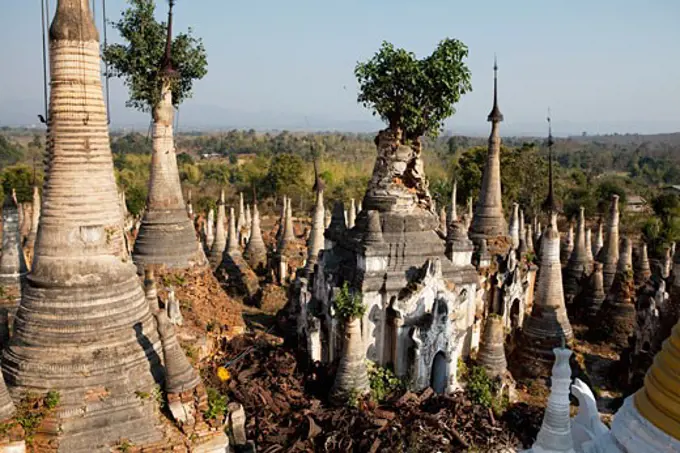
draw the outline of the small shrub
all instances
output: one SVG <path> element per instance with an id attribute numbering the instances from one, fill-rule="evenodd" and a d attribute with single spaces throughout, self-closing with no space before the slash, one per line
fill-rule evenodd
<path id="1" fill-rule="evenodd" d="M 208 409 L 204 414 L 207 419 L 222 419 L 227 411 L 227 404 L 228 400 L 226 396 L 219 393 L 219 391 L 211 387 L 207 388 L 208 404 Z"/>
<path id="2" fill-rule="evenodd" d="M 494 384 L 488 376 L 485 369 L 479 366 L 473 366 L 468 372 L 466 392 L 471 401 L 488 408 L 492 407 L 494 396 Z"/>
<path id="3" fill-rule="evenodd" d="M 356 409 L 358 409 L 361 401 L 360 394 L 356 389 L 352 389 L 347 396 L 347 406 Z"/>
<path id="4" fill-rule="evenodd" d="M 461 356 L 460 358 L 459 356 L 457 363 L 457 376 L 458 380 L 462 380 L 467 378 L 468 368 L 467 364 L 466 363 Z"/>
<path id="5" fill-rule="evenodd" d="M 338 316 L 342 319 L 346 321 L 362 317 L 366 310 L 361 293 L 355 293 L 350 290 L 348 282 L 345 282 L 340 291 L 336 296 L 333 302 L 334 308 Z"/>
<path id="6" fill-rule="evenodd" d="M 381 403 L 383 401 L 392 394 L 404 387 L 402 380 L 397 377 L 390 369 L 378 366 L 378 365 L 371 361 L 367 361 L 367 368 L 371 391 L 371 395 L 374 400 Z"/>

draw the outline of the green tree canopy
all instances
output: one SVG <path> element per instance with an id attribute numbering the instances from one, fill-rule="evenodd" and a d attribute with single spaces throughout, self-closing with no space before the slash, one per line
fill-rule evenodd
<path id="1" fill-rule="evenodd" d="M 155 0 L 128 0 L 129 6 L 122 14 L 120 20 L 111 23 L 126 43 L 109 45 L 104 48 L 103 59 L 109 64 L 109 76 L 122 78 L 130 93 L 130 97 L 126 105 L 149 113 L 160 100 L 160 75 L 161 64 L 165 51 L 167 35 L 167 22 L 157 22 L 154 16 L 155 8 Z M 207 59 L 205 49 L 201 39 L 194 37 L 190 28 L 187 33 L 180 33 L 175 36 L 172 43 L 172 65 L 179 76 L 173 80 L 173 103 L 176 107 L 191 95 L 194 80 L 203 78 L 207 72 Z"/>
<path id="2" fill-rule="evenodd" d="M 468 49 L 463 43 L 455 39 L 448 38 L 441 41 L 433 53 L 429 56 L 419 60 L 412 52 L 396 48 L 390 43 L 384 41 L 378 52 L 368 61 L 358 63 L 355 69 L 355 75 L 359 83 L 358 102 L 373 111 L 374 115 L 378 115 L 393 129 L 402 129 L 405 140 L 411 140 L 427 134 L 437 136 L 443 127 L 443 121 L 455 113 L 454 104 L 458 102 L 463 94 L 472 91 L 470 72 L 464 61 L 468 54 Z"/>

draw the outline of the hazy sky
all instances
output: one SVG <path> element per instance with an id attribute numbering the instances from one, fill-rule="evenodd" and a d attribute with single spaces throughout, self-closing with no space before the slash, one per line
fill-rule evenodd
<path id="1" fill-rule="evenodd" d="M 470 48 L 469 64 L 474 91 L 463 98 L 447 127 L 457 133 L 483 133 L 489 129 L 485 119 L 491 107 L 493 54 L 498 54 L 500 106 L 506 120 L 502 129 L 506 134 L 543 133 L 547 106 L 551 107 L 556 133 L 637 132 L 648 133 L 680 130 L 680 1 L 676 0 L 513 0 L 460 1 L 448 0 L 176 0 L 176 22 L 178 31 L 190 27 L 205 40 L 210 73 L 195 85 L 195 96 L 183 106 L 180 117 L 181 127 L 201 125 L 230 127 L 375 129 L 378 125 L 368 111 L 356 104 L 356 83 L 352 72 L 357 61 L 369 58 L 385 39 L 423 56 L 429 54 L 440 40 L 448 36 L 463 40 Z M 33 122 L 36 114 L 42 111 L 42 68 L 39 0 L 1 0 L 0 45 L 0 125 Z M 124 108 L 127 93 L 119 82 L 112 83 L 112 125 L 144 124 L 148 118 Z M 116 19 L 125 5 L 125 0 L 106 0 L 109 18 Z M 166 15 L 167 2 L 158 0 L 158 15 Z M 101 28 L 101 0 L 97 0 L 97 22 Z M 117 36 L 110 30 L 109 39 L 116 42 Z"/>

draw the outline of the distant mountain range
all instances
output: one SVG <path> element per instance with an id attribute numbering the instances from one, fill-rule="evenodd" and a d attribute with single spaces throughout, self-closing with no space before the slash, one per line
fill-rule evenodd
<path id="1" fill-rule="evenodd" d="M 187 102 L 179 111 L 179 131 L 209 131 L 238 129 L 306 131 L 372 132 L 384 127 L 380 121 L 367 114 L 358 119 L 339 118 L 329 114 L 309 114 L 267 111 L 249 112 L 230 109 L 225 107 Z M 555 136 L 581 136 L 585 132 L 586 136 L 619 133 L 659 134 L 678 130 L 678 124 L 671 122 L 603 122 L 591 124 L 574 121 L 562 121 L 554 124 Z M 33 100 L 1 100 L 0 105 L 0 126 L 27 126 L 44 127 L 39 123 L 37 115 L 43 111 L 42 102 Z M 111 105 L 112 129 L 146 131 L 149 126 L 149 115 L 128 109 L 121 105 Z M 476 122 L 471 122 L 459 115 L 446 124 L 446 131 L 451 134 L 469 136 L 486 136 L 489 132 L 489 126 L 485 117 Z M 508 119 L 502 126 L 502 135 L 535 137 L 546 135 L 546 123 L 516 123 Z"/>

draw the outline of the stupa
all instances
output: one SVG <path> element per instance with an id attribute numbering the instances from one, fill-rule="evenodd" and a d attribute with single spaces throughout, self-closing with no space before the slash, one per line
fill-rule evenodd
<path id="1" fill-rule="evenodd" d="M 138 398 L 138 393 L 151 393 L 155 385 L 163 380 L 162 349 L 158 333 L 133 265 L 125 260 L 121 213 L 114 174 L 101 81 L 98 35 L 87 0 L 59 0 L 49 34 L 51 87 L 49 117 L 49 167 L 43 191 L 44 203 L 37 237 L 32 271 L 28 276 L 14 326 L 15 332 L 3 356 L 2 367 L 10 393 L 17 398 L 25 392 L 43 394 L 50 390 L 59 391 L 60 400 L 51 422 L 42 427 L 39 435 L 57 443 L 59 452 L 108 452 L 123 438 L 138 446 L 161 439 L 157 426 L 158 403 L 153 399 Z M 187 217 L 182 203 L 182 216 Z"/>
<path id="2" fill-rule="evenodd" d="M 172 65 L 172 23 L 169 22 L 165 53 L 161 66 L 162 86 L 160 102 L 153 107 L 153 147 L 148 194 L 146 208 L 133 249 L 133 259 L 140 273 L 146 265 L 156 265 L 177 269 L 185 269 L 198 265 L 205 264 L 205 256 L 199 248 L 193 224 L 187 215 L 186 207 L 181 188 L 175 150 L 173 130 L 174 112 L 171 83 L 177 74 Z"/>

